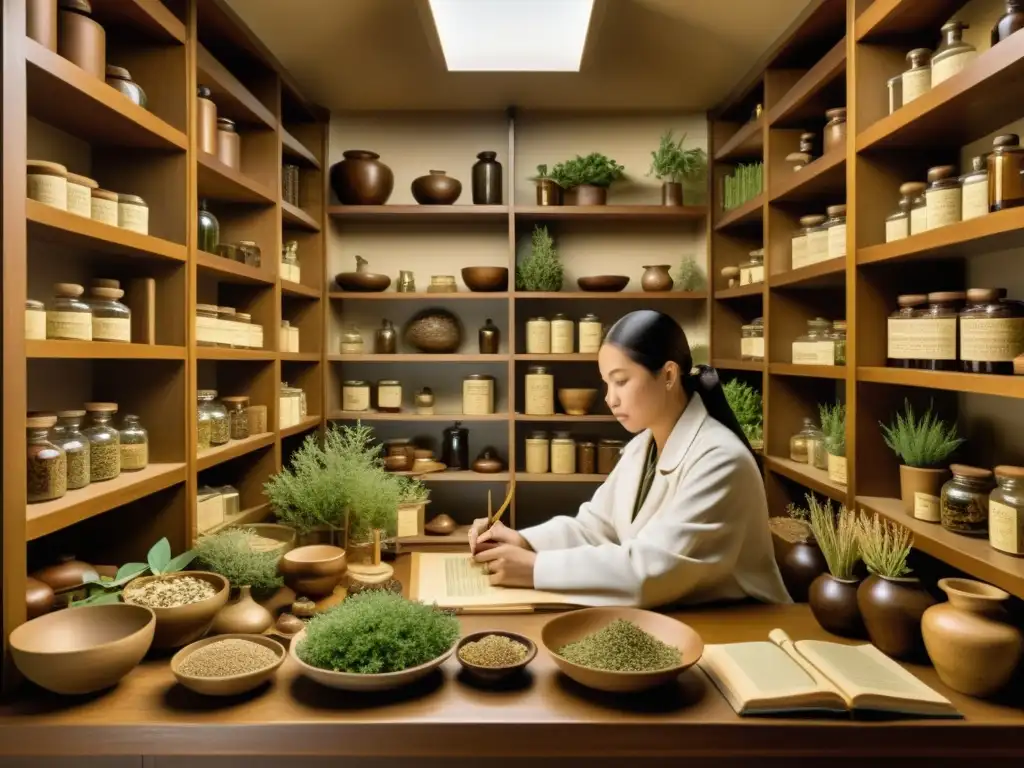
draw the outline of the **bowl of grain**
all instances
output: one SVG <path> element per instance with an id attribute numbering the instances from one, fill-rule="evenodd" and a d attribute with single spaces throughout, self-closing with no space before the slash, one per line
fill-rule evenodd
<path id="1" fill-rule="evenodd" d="M 670 682 L 699 660 L 703 652 L 703 641 L 697 632 L 687 625 L 668 616 L 640 609 L 615 607 L 584 609 L 563 614 L 549 620 L 542 630 L 541 640 L 561 671 L 581 685 L 599 690 L 616 693 L 641 691 Z"/>
<path id="2" fill-rule="evenodd" d="M 209 629 L 217 612 L 226 604 L 231 589 L 227 578 L 215 573 L 202 571 L 191 571 L 143 577 L 133 580 L 127 584 L 122 592 L 123 602 L 149 607 L 156 616 L 156 625 L 153 647 L 160 649 L 180 648 L 202 637 Z"/>
<path id="3" fill-rule="evenodd" d="M 490 630 L 471 633 L 460 640 L 456 647 L 456 657 L 469 676 L 484 682 L 494 683 L 502 681 L 520 673 L 536 658 L 537 648 L 533 641 L 521 634 L 499 630 Z"/>
<path id="4" fill-rule="evenodd" d="M 264 635 L 228 634 L 210 637 L 194 642 L 177 652 L 171 659 L 171 670 L 178 682 L 185 687 L 197 693 L 212 696 L 229 696 L 242 694 L 253 690 L 272 678 L 286 657 L 286 651 L 280 643 Z"/>

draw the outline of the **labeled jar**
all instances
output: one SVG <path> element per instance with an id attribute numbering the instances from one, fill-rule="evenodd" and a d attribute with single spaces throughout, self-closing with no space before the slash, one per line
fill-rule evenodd
<path id="1" fill-rule="evenodd" d="M 931 90 L 931 51 L 926 48 L 916 48 L 907 53 L 906 58 L 911 67 L 902 73 L 902 105 L 907 105 Z"/>
<path id="2" fill-rule="evenodd" d="M 1024 306 L 1020 302 L 1005 300 L 1006 289 L 969 289 L 966 294 L 968 305 L 960 315 L 960 348 L 961 370 L 972 373 L 1013 375 L 1014 371 L 1014 359 L 1024 353 Z"/>
<path id="3" fill-rule="evenodd" d="M 961 178 L 961 217 L 964 221 L 986 215 L 990 212 L 987 161 L 986 156 L 975 156 L 971 162 L 971 170 Z"/>
<path id="4" fill-rule="evenodd" d="M 743 262 L 739 265 L 740 275 L 740 286 L 761 283 L 764 281 L 764 249 L 760 248 L 749 252 L 747 261 Z"/>
<path id="5" fill-rule="evenodd" d="M 117 193 L 99 188 L 91 189 L 91 219 L 96 222 L 116 227 L 118 227 L 119 197 Z"/>
<path id="6" fill-rule="evenodd" d="M 242 440 L 248 438 L 251 434 L 249 422 L 249 408 L 250 398 L 246 396 L 232 396 L 221 398 L 228 412 L 229 428 L 229 435 L 231 440 Z"/>
<path id="7" fill-rule="evenodd" d="M 741 325 L 741 359 L 746 360 L 764 362 L 764 331 L 763 318 L 757 317 L 749 324 Z"/>
<path id="8" fill-rule="evenodd" d="M 383 413 L 398 413 L 401 411 L 403 395 L 401 381 L 393 379 L 384 379 L 378 381 L 377 388 L 378 410 Z"/>
<path id="9" fill-rule="evenodd" d="M 807 321 L 807 330 L 805 334 L 797 338 L 792 344 L 792 363 L 800 365 L 835 365 L 835 341 L 830 337 L 831 321 L 820 317 Z"/>
<path id="10" fill-rule="evenodd" d="M 897 75 L 887 80 L 888 96 L 888 114 L 892 114 L 903 105 L 902 94 L 902 75 Z"/>
<path id="11" fill-rule="evenodd" d="M 555 432 L 551 442 L 551 473 L 563 475 L 576 474 L 576 448 L 575 441 L 568 432 Z"/>
<path id="12" fill-rule="evenodd" d="M 56 412 L 56 425 L 50 434 L 51 441 L 65 451 L 67 471 L 67 490 L 75 490 L 88 486 L 90 482 L 90 444 L 88 438 L 81 432 L 81 424 L 86 414 L 85 410 L 66 410 Z"/>
<path id="13" fill-rule="evenodd" d="M 581 474 L 591 475 L 597 473 L 597 466 L 596 462 L 597 450 L 596 444 L 593 441 L 587 440 L 576 441 L 576 471 Z"/>
<path id="14" fill-rule="evenodd" d="M 931 230 L 960 222 L 961 218 L 962 191 L 955 167 L 950 165 L 931 167 L 927 175 L 929 185 L 925 193 L 927 212 L 927 229 Z"/>
<path id="15" fill-rule="evenodd" d="M 285 243 L 282 249 L 282 255 L 280 267 L 280 275 L 282 279 L 291 281 L 297 283 L 301 283 L 301 271 L 298 253 L 298 242 L 293 240 Z"/>
<path id="16" fill-rule="evenodd" d="M 935 292 L 927 295 L 928 306 L 917 314 L 917 321 L 911 325 L 915 335 L 911 342 L 911 357 L 918 363 L 913 367 L 936 371 L 957 371 L 957 330 L 958 316 L 964 305 L 965 292 L 953 292 Z"/>
<path id="17" fill-rule="evenodd" d="M 131 343 L 131 310 L 119 300 L 125 295 L 123 290 L 118 287 L 109 287 L 97 285 L 95 280 L 91 287 L 88 302 L 92 312 L 92 340 L 99 341 Z M 118 281 L 111 281 L 116 285 Z"/>
<path id="18" fill-rule="evenodd" d="M 105 80 L 106 70 L 106 40 L 104 28 L 91 17 L 92 7 L 89 0 L 59 0 L 58 54 L 101 81 Z"/>
<path id="19" fill-rule="evenodd" d="M 370 383 L 365 380 L 349 380 L 343 382 L 342 393 L 342 407 L 345 412 L 367 412 L 370 408 Z"/>
<path id="20" fill-rule="evenodd" d="M 837 149 L 845 146 L 847 131 L 847 109 L 843 107 L 828 109 L 825 114 L 828 121 L 824 129 L 823 140 L 823 152 L 827 153 L 833 149 Z"/>
<path id="21" fill-rule="evenodd" d="M 210 446 L 224 445 L 230 441 L 230 423 L 227 410 L 223 404 L 217 400 L 218 391 L 210 389 L 197 391 L 198 406 L 200 413 L 206 413 L 210 422 Z"/>
<path id="22" fill-rule="evenodd" d="M 997 487 L 989 494 L 989 541 L 991 546 L 998 551 L 1015 556 L 1024 556 L 1024 467 L 1006 466 L 997 466 L 994 471 Z"/>
<path id="23" fill-rule="evenodd" d="M 350 324 L 342 332 L 340 347 L 341 354 L 362 354 L 364 350 L 364 344 L 362 336 L 357 326 Z"/>
<path id="24" fill-rule="evenodd" d="M 897 297 L 898 309 L 889 316 L 887 323 L 887 364 L 892 367 L 905 368 L 919 368 L 921 359 L 919 339 L 920 335 L 917 330 L 918 323 L 910 322 L 918 317 L 928 298 L 926 294 L 905 294 Z"/>
<path id="25" fill-rule="evenodd" d="M 987 536 L 989 496 L 994 484 L 990 470 L 965 465 L 955 464 L 950 466 L 953 477 L 944 484 L 941 490 L 940 507 L 940 520 L 943 528 L 955 533 L 971 536 Z"/>
<path id="26" fill-rule="evenodd" d="M 199 84 L 197 88 L 197 98 L 196 102 L 197 112 L 196 117 L 198 141 L 198 151 L 212 155 L 216 155 L 217 149 L 217 106 L 212 100 L 212 91 L 207 85 Z"/>
<path id="27" fill-rule="evenodd" d="M 828 216 L 825 225 L 827 232 L 827 259 L 841 258 L 845 257 L 847 252 L 846 242 L 847 222 L 847 206 L 843 204 L 830 206 L 826 209 Z"/>
<path id="28" fill-rule="evenodd" d="M 246 240 L 238 241 L 238 245 L 241 255 L 241 260 L 245 265 L 256 268 L 260 268 L 262 263 L 261 249 L 255 241 Z"/>
<path id="29" fill-rule="evenodd" d="M 207 200 L 200 200 L 198 214 L 198 248 L 207 253 L 215 254 L 219 243 L 220 233 L 219 221 L 208 209 Z"/>
<path id="30" fill-rule="evenodd" d="M 994 212 L 1008 208 L 1018 207 L 1024 203 L 1024 184 L 1021 174 L 1024 169 L 1024 152 L 1017 134 L 1003 134 L 993 139 L 993 150 L 987 157 L 990 211 Z"/>
<path id="31" fill-rule="evenodd" d="M 106 84 L 126 97 L 133 103 L 143 108 L 147 108 L 147 99 L 144 89 L 132 79 L 130 72 L 125 68 L 107 64 L 106 69 L 106 74 L 105 78 Z"/>
<path id="32" fill-rule="evenodd" d="M 570 354 L 574 352 L 575 332 L 574 322 L 564 314 L 558 313 L 551 318 L 551 353 L 556 354 Z"/>
<path id="33" fill-rule="evenodd" d="M 219 346 L 219 320 L 216 306 L 205 304 L 196 304 L 196 342 L 198 346 Z"/>
<path id="34" fill-rule="evenodd" d="M 532 431 L 525 441 L 526 469 L 526 474 L 543 474 L 549 472 L 550 442 L 547 432 L 541 431 Z"/>
<path id="35" fill-rule="evenodd" d="M 525 414 L 530 415 L 549 416 L 554 414 L 554 376 L 546 366 L 536 365 L 528 368 L 525 378 Z"/>
<path id="36" fill-rule="evenodd" d="M 67 177 L 67 192 L 66 211 L 90 219 L 92 215 L 92 191 L 98 188 L 98 183 L 92 178 L 68 172 Z"/>
<path id="37" fill-rule="evenodd" d="M 618 439 L 600 439 L 597 448 L 597 473 L 603 475 L 608 475 L 615 469 L 621 457 L 622 452 L 625 446 L 625 442 Z"/>
<path id="38" fill-rule="evenodd" d="M 240 171 L 240 137 L 237 132 L 234 121 L 228 118 L 217 117 L 217 156 L 220 162 L 237 171 Z"/>
<path id="39" fill-rule="evenodd" d="M 217 308 L 219 340 L 220 346 L 228 348 L 241 348 L 246 346 L 247 338 L 247 333 L 244 341 L 239 329 L 235 323 L 235 317 L 236 311 L 233 307 L 219 306 Z"/>
<path id="40" fill-rule="evenodd" d="M 60 210 L 67 210 L 67 182 L 68 172 L 66 167 L 57 163 L 37 160 L 27 160 L 27 195 L 30 199 Z"/>
<path id="41" fill-rule="evenodd" d="M 56 423 L 56 417 L 48 414 L 27 417 L 27 503 L 45 502 L 63 497 L 67 490 L 67 464 L 65 451 L 49 440 L 49 431 Z"/>
<path id="42" fill-rule="evenodd" d="M 977 51 L 974 46 L 962 40 L 963 31 L 969 29 L 969 25 L 955 19 L 947 22 L 941 28 L 943 40 L 931 58 L 931 87 L 933 88 L 959 73 L 977 57 Z"/>
<path id="43" fill-rule="evenodd" d="M 51 301 L 46 314 L 46 338 L 58 340 L 92 341 L 92 310 L 89 304 L 81 299 L 84 289 L 80 284 L 58 283 L 54 285 L 55 296 Z"/>
<path id="44" fill-rule="evenodd" d="M 830 337 L 834 343 L 836 365 L 846 365 L 847 324 L 845 320 L 833 320 Z"/>
<path id="45" fill-rule="evenodd" d="M 915 235 L 927 231 L 929 227 L 928 222 L 927 202 L 925 196 L 925 192 L 928 186 L 926 182 L 907 182 L 900 187 L 901 193 L 911 195 L 910 220 L 910 234 Z"/>
<path id="46" fill-rule="evenodd" d="M 47 316 L 44 304 L 40 301 L 32 299 L 26 299 L 25 306 L 25 340 L 45 340 L 47 336 Z"/>
<path id="47" fill-rule="evenodd" d="M 791 268 L 795 269 L 828 260 L 828 231 L 825 225 L 826 215 L 811 215 L 800 218 L 801 232 L 804 239 L 804 255 L 802 261 L 794 261 Z"/>
<path id="48" fill-rule="evenodd" d="M 148 444 L 148 431 L 142 427 L 138 415 L 125 415 L 119 437 L 120 443 L 120 458 L 122 471 L 136 471 L 144 469 L 148 466 L 149 459 Z"/>
<path id="49" fill-rule="evenodd" d="M 551 325 L 550 321 L 543 317 L 533 317 L 528 320 L 526 326 L 526 350 L 527 354 L 547 354 L 551 353 Z"/>
<path id="50" fill-rule="evenodd" d="M 110 480 L 119 476 L 121 470 L 120 433 L 111 423 L 118 407 L 116 403 L 84 403 L 91 425 L 82 431 L 90 443 L 90 482 L 95 483 Z"/>
<path id="51" fill-rule="evenodd" d="M 462 410 L 464 415 L 489 415 L 495 413 L 495 376 L 483 374 L 471 374 L 464 377 L 462 391 Z"/>
<path id="52" fill-rule="evenodd" d="M 127 194 L 118 194 L 118 227 L 144 235 L 149 235 L 148 225 L 149 211 L 147 204 L 140 196 Z"/>
<path id="53" fill-rule="evenodd" d="M 887 216 L 885 224 L 885 242 L 889 243 L 907 238 L 910 234 L 910 212 L 913 205 L 914 196 L 909 193 L 915 190 L 904 191 L 908 184 L 903 184 L 900 188 L 901 198 L 898 204 L 897 210 Z M 915 189 L 917 182 L 911 182 Z"/>
<path id="54" fill-rule="evenodd" d="M 603 339 L 603 328 L 600 320 L 596 314 L 589 313 L 580 318 L 578 324 L 578 350 L 580 354 L 598 354 Z"/>

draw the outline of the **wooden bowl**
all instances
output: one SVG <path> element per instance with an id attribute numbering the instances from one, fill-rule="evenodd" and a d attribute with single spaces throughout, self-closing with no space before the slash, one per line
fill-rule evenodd
<path id="1" fill-rule="evenodd" d="M 630 280 L 629 276 L 613 275 L 602 275 L 598 276 L 581 277 L 577 279 L 577 284 L 582 291 L 593 292 L 620 292 L 626 287 Z"/>
<path id="2" fill-rule="evenodd" d="M 560 670 L 579 684 L 602 691 L 617 693 L 641 691 L 671 682 L 700 659 L 704 645 L 698 633 L 689 626 L 670 617 L 646 610 L 614 607 L 610 608 L 593 608 L 564 613 L 549 620 L 542 630 L 542 643 L 549 652 Z M 604 670 L 577 665 L 558 655 L 557 650 L 569 643 L 574 642 L 599 630 L 618 618 L 631 622 L 661 641 L 678 649 L 681 655 L 681 664 L 667 669 L 645 672 L 625 672 Z"/>
<path id="3" fill-rule="evenodd" d="M 498 292 L 507 290 L 508 284 L 509 271 L 507 267 L 484 266 L 463 267 L 461 271 L 463 281 L 470 290 L 476 292 Z"/>
<path id="4" fill-rule="evenodd" d="M 397 672 L 374 674 L 365 674 L 338 672 L 318 668 L 307 664 L 300 659 L 297 650 L 305 640 L 307 630 L 303 630 L 292 639 L 289 649 L 289 654 L 302 673 L 319 684 L 332 688 L 350 691 L 380 691 L 396 689 L 413 683 L 428 675 L 447 660 L 455 652 L 456 644 L 434 659 L 421 665 Z"/>
<path id="5" fill-rule="evenodd" d="M 139 664 L 151 646 L 156 626 L 156 618 L 153 611 L 146 607 L 121 603 L 110 603 L 62 610 L 36 618 L 15 628 L 9 638 L 13 661 L 21 674 L 44 689 L 60 694 L 73 695 L 93 693 L 113 686 Z"/>
<path id="6" fill-rule="evenodd" d="M 332 594 L 335 588 L 339 584 L 347 569 L 346 553 L 344 549 L 330 545 L 310 545 L 294 549 L 284 554 L 278 564 L 278 571 L 283 577 L 286 585 L 298 595 L 314 597 L 322 597 Z"/>
<path id="7" fill-rule="evenodd" d="M 230 591 L 230 584 L 226 578 L 216 573 L 199 571 L 187 571 L 168 575 L 140 577 L 128 583 L 122 593 L 122 600 L 130 603 L 131 591 L 157 579 L 174 579 L 188 576 L 208 582 L 215 588 L 215 594 L 207 599 L 191 604 L 169 608 L 152 608 L 156 618 L 155 633 L 152 646 L 159 649 L 180 648 L 204 636 L 210 628 L 217 613 L 227 602 Z"/>
<path id="8" fill-rule="evenodd" d="M 286 651 L 279 642 L 263 635 L 237 634 L 225 634 L 206 638 L 195 642 L 178 651 L 172 658 L 170 664 L 171 670 L 178 682 L 188 689 L 200 694 L 212 696 L 230 696 L 242 694 L 255 689 L 274 676 L 286 657 Z M 180 666 L 191 653 L 209 644 L 228 639 L 241 639 L 251 641 L 270 649 L 278 656 L 276 662 L 268 667 L 252 672 L 223 677 L 200 677 L 185 675 L 180 672 Z"/>
<path id="9" fill-rule="evenodd" d="M 537 646 L 533 641 L 521 634 L 499 630 L 473 632 L 462 638 L 456 646 L 456 658 L 469 675 L 483 682 L 492 683 L 497 683 L 522 672 L 535 659 L 537 652 Z M 490 635 L 497 635 L 505 637 L 522 644 L 527 647 L 527 654 L 523 661 L 509 666 L 499 667 L 486 667 L 473 664 L 462 659 L 459 653 L 464 645 Z"/>
<path id="10" fill-rule="evenodd" d="M 598 394 L 598 390 L 593 388 L 563 388 L 558 390 L 558 399 L 564 410 L 567 415 L 580 416 L 588 414 Z"/>
<path id="11" fill-rule="evenodd" d="M 354 292 L 382 292 L 390 286 L 391 279 L 388 275 L 363 272 L 347 272 L 335 275 L 336 282 L 343 290 Z"/>

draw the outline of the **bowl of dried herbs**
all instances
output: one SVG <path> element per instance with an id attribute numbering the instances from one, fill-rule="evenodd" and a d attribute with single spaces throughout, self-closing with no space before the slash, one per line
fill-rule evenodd
<path id="1" fill-rule="evenodd" d="M 498 682 L 522 672 L 535 657 L 537 652 L 536 643 L 521 634 L 499 630 L 489 630 L 471 633 L 460 640 L 456 648 L 456 658 L 470 676 L 484 682 Z"/>

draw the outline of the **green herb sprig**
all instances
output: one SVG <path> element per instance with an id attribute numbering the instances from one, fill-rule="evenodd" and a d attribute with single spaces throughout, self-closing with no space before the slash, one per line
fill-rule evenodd
<path id="1" fill-rule="evenodd" d="M 516 290 L 536 292 L 556 292 L 561 290 L 564 277 L 564 269 L 556 251 L 553 239 L 550 235 L 546 226 L 535 226 L 532 235 L 530 253 L 517 264 L 515 278 Z"/>
<path id="2" fill-rule="evenodd" d="M 662 181 L 669 182 L 697 181 L 705 175 L 707 166 L 707 155 L 703 148 L 683 149 L 686 137 L 685 133 L 675 142 L 673 131 L 669 130 L 660 137 L 658 149 L 651 152 L 652 161 L 648 176 L 653 176 Z"/>
<path id="3" fill-rule="evenodd" d="M 830 455 L 840 457 L 845 456 L 846 446 L 846 405 L 842 403 L 836 403 L 832 405 L 826 404 L 819 404 L 819 413 L 822 429 L 825 436 L 825 444 L 826 450 Z"/>
<path id="4" fill-rule="evenodd" d="M 900 457 L 904 465 L 916 468 L 934 468 L 944 465 L 957 448 L 965 441 L 958 437 L 957 424 L 948 425 L 934 413 L 931 406 L 919 420 L 916 416 L 910 402 L 905 400 L 905 413 L 896 415 L 896 420 L 890 427 L 880 423 L 886 445 Z"/>
<path id="5" fill-rule="evenodd" d="M 809 521 L 812 531 L 826 561 L 831 575 L 837 579 L 849 581 L 855 579 L 854 570 L 860 558 L 860 546 L 856 513 L 840 504 L 837 512 L 833 509 L 831 499 L 822 504 L 813 494 L 806 495 L 810 517 Z"/>

